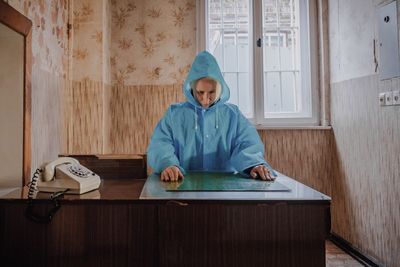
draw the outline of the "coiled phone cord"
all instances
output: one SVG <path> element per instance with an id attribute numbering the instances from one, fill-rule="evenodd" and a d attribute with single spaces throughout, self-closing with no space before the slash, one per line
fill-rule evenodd
<path id="1" fill-rule="evenodd" d="M 51 221 L 55 214 L 61 206 L 59 202 L 58 203 L 58 199 L 64 195 L 69 189 L 67 189 L 63 191 L 56 192 L 51 195 L 50 198 L 53 202 L 53 208 L 47 213 L 49 214 L 41 215 L 34 212 L 34 197 L 35 193 L 37 190 L 37 183 L 39 178 L 39 174 L 43 171 L 42 169 L 38 168 L 33 175 L 33 176 L 30 183 L 29 181 L 28 187 L 29 185 L 28 194 L 28 203 L 27 207 L 25 211 L 25 215 L 26 217 L 34 222 L 39 223 L 48 223 Z"/>
<path id="2" fill-rule="evenodd" d="M 28 199 L 30 200 L 34 198 L 34 195 L 37 189 L 37 182 L 39 178 L 39 175 L 42 171 L 42 169 L 38 168 L 33 175 L 32 179 L 31 180 L 28 184 L 29 187 L 28 192 Z"/>

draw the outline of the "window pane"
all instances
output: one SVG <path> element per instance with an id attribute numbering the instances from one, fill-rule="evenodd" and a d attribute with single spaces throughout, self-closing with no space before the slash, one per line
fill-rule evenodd
<path id="1" fill-rule="evenodd" d="M 235 32 L 231 31 L 225 31 L 224 36 L 224 71 L 227 72 L 236 72 L 238 66 L 237 62 L 238 58 L 237 55 L 236 36 Z"/>
<path id="2" fill-rule="evenodd" d="M 246 36 L 243 35 L 238 37 L 238 68 L 239 72 L 246 72 L 248 75 L 249 69 L 249 61 L 250 57 L 249 50 L 250 49 L 247 36 Z"/>
<path id="3" fill-rule="evenodd" d="M 211 29 L 215 28 L 218 29 L 222 28 L 222 20 L 221 13 L 222 11 L 221 6 L 221 2 L 218 0 L 210 0 L 209 3 L 208 18 L 210 22 L 209 27 Z"/>
<path id="4" fill-rule="evenodd" d="M 224 78 L 230 89 L 230 98 L 228 102 L 233 103 L 237 105 L 239 101 L 238 100 L 238 88 L 237 73 L 226 73 L 225 71 L 224 76 Z"/>
<path id="5" fill-rule="evenodd" d="M 280 80 L 279 73 L 277 72 L 265 72 L 264 75 L 264 90 L 265 88 L 264 95 L 264 108 L 265 106 L 264 112 L 264 116 L 267 117 L 267 113 L 281 112 L 281 99 Z"/>
<path id="6" fill-rule="evenodd" d="M 277 0 L 264 0 L 263 3 L 263 8 L 264 20 L 263 18 L 265 28 L 272 27 L 277 27 Z"/>
<path id="7" fill-rule="evenodd" d="M 301 107 L 301 84 L 299 81 L 299 74 L 301 69 L 300 54 L 299 15 L 298 17 L 299 0 L 263 0 L 263 52 L 264 56 L 263 60 L 264 72 L 264 108 L 265 118 L 269 118 L 268 113 L 286 113 L 301 112 L 298 107 Z"/>
<path id="8" fill-rule="evenodd" d="M 264 70 L 267 71 L 276 71 L 280 69 L 279 54 L 279 50 L 278 46 L 274 45 L 273 46 L 273 42 L 271 42 L 271 35 L 269 36 L 264 35 L 264 63 Z"/>
<path id="9" fill-rule="evenodd" d="M 282 95 L 282 112 L 296 112 L 297 103 L 295 95 L 296 91 L 296 85 L 295 74 L 292 72 L 283 72 L 281 73 Z"/>
<path id="10" fill-rule="evenodd" d="M 249 118 L 253 117 L 253 101 L 252 94 L 249 94 L 247 91 L 243 90 L 239 90 L 238 101 L 241 108 L 241 110 L 244 115 L 245 116 Z M 238 78 L 239 89 L 240 88 L 244 88 L 249 87 L 250 84 L 249 73 L 247 72 L 243 73 L 239 73 Z"/>
<path id="11" fill-rule="evenodd" d="M 235 28 L 236 20 L 236 16 L 235 1 L 222 1 L 223 3 L 223 10 L 224 18 L 223 16 L 224 24 L 224 28 Z"/>
<path id="12" fill-rule="evenodd" d="M 216 59 L 221 69 L 223 68 L 223 58 L 222 35 L 220 30 L 210 30 L 209 37 L 210 41 L 209 44 L 209 48 Z"/>
<path id="13" fill-rule="evenodd" d="M 299 43 L 295 41 L 298 37 L 297 34 L 297 30 L 291 30 L 289 31 L 281 32 L 282 36 L 284 37 L 282 45 L 280 47 L 281 66 L 282 70 L 298 70 L 300 67 L 300 60 L 299 56 L 300 56 L 298 44 Z"/>
<path id="14" fill-rule="evenodd" d="M 294 12 L 293 1 L 291 0 L 280 0 L 279 2 L 278 0 L 279 10 L 279 21 L 280 27 L 289 27 L 293 26 L 295 12 L 294 14 L 293 10 Z"/>
<path id="15" fill-rule="evenodd" d="M 236 104 L 247 117 L 253 117 L 254 113 L 253 94 L 253 82 L 250 73 L 252 61 L 251 56 L 251 41 L 250 17 L 251 11 L 250 0 L 209 0 L 207 21 L 208 33 L 207 50 L 215 56 L 231 92 L 231 96 L 229 102 Z"/>

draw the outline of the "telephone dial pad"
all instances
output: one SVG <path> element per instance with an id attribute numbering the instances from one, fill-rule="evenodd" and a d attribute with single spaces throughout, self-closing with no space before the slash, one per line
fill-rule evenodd
<path id="1" fill-rule="evenodd" d="M 79 165 L 72 164 L 68 166 L 68 170 L 73 174 L 81 178 L 85 178 L 89 177 L 92 172 L 85 168 Z"/>

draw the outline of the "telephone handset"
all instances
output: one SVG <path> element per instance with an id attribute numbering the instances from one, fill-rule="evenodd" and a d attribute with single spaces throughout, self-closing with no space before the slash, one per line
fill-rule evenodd
<path id="1" fill-rule="evenodd" d="M 72 164 L 79 165 L 79 161 L 73 158 L 69 157 L 61 157 L 63 158 L 59 158 L 49 163 L 45 164 L 42 165 L 43 175 L 42 173 L 42 181 L 51 181 L 55 175 L 55 167 L 62 164 Z"/>
<path id="2" fill-rule="evenodd" d="M 42 166 L 37 173 L 39 175 L 33 177 L 31 184 L 36 188 L 36 182 L 38 191 L 47 192 L 58 192 L 62 191 L 67 194 L 82 194 L 100 187 L 100 177 L 96 174 L 85 167 L 79 164 L 79 161 L 70 157 L 62 157 Z M 33 193 L 31 189 L 29 193 Z"/>

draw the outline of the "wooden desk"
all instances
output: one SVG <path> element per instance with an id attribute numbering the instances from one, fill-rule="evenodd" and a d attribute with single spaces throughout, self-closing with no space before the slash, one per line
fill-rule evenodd
<path id="1" fill-rule="evenodd" d="M 99 190 L 80 196 L 68 196 L 60 201 L 61 207 L 49 224 L 39 224 L 29 221 L 24 215 L 26 202 L 24 190 L 16 189 L 0 199 L 0 253 L 2 266 L 13 266 L 17 265 L 30 266 L 325 266 L 325 239 L 330 229 L 329 198 L 280 174 L 279 180 L 293 190 L 285 197 L 272 196 L 267 193 L 257 196 L 248 191 L 246 196 L 237 192 L 224 196 L 214 192 L 207 195 L 187 196 L 187 192 L 172 196 L 168 195 L 156 196 L 149 194 L 148 187 L 143 187 L 145 180 L 132 179 L 116 180 L 103 180 Z M 46 199 L 36 199 L 38 211 L 43 212 L 51 207 L 51 202 Z M 41 193 L 40 198 L 48 197 Z"/>

